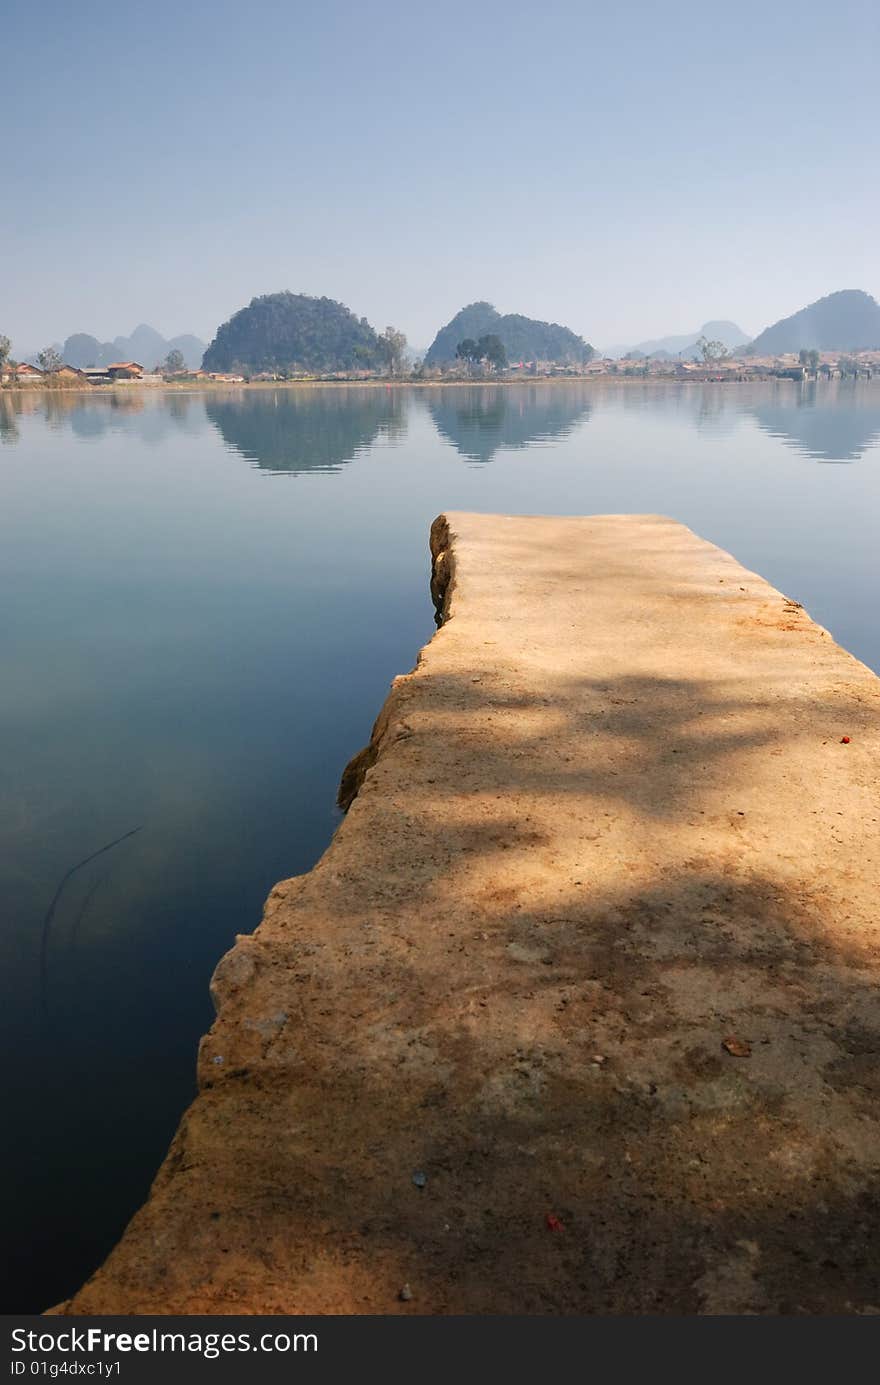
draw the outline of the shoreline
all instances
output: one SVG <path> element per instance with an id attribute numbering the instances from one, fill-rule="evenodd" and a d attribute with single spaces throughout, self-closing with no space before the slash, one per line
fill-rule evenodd
<path id="1" fill-rule="evenodd" d="M 203 381 L 177 384 L 170 382 L 155 384 L 135 381 L 104 385 L 76 385 L 50 386 L 33 384 L 0 386 L 0 397 L 66 396 L 79 395 L 106 398 L 116 395 L 139 395 L 264 392 L 268 390 L 347 389 L 407 389 L 518 388 L 537 385 L 630 388 L 646 388 L 768 385 L 801 388 L 805 387 L 826 389 L 832 386 L 880 384 L 880 376 L 868 378 L 820 380 L 767 376 L 698 379 L 689 377 L 661 376 L 627 376 L 610 374 L 599 376 L 539 376 L 472 379 L 372 379 L 260 381 L 236 383 Z"/>

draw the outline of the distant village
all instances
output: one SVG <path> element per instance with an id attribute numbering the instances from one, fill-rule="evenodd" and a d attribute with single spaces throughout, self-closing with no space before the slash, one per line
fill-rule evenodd
<path id="1" fill-rule="evenodd" d="M 784 379 L 794 380 L 860 378 L 869 379 L 880 370 L 880 349 L 843 355 L 839 352 L 789 353 L 777 356 L 753 356 L 728 354 L 708 361 L 635 355 L 621 358 L 595 357 L 585 364 L 567 365 L 551 362 L 512 362 L 500 373 L 502 377 L 513 378 L 524 375 L 599 378 L 671 379 L 715 382 Z M 423 371 L 427 378 L 468 378 L 469 372 L 457 363 Z"/>
<path id="2" fill-rule="evenodd" d="M 592 361 L 582 370 L 585 375 L 619 375 L 641 377 L 667 377 L 708 381 L 743 381 L 777 379 L 807 380 L 814 379 L 871 378 L 880 368 L 880 351 L 874 350 L 842 355 L 838 352 L 788 353 L 776 356 L 729 355 L 709 361 L 656 359 L 639 357 Z"/>
<path id="3" fill-rule="evenodd" d="M 562 364 L 551 361 L 514 361 L 499 370 L 476 370 L 460 361 L 427 367 L 420 363 L 396 373 L 395 379 L 422 381 L 512 380 L 525 377 L 544 378 L 676 379 L 709 382 L 736 382 L 781 379 L 793 380 L 858 378 L 869 379 L 880 371 L 880 350 L 842 354 L 838 352 L 790 353 L 778 356 L 727 355 L 710 361 L 682 360 L 636 356 L 619 358 L 595 357 L 585 364 Z M 78 368 L 63 362 L 47 371 L 31 363 L 7 363 L 0 371 L 0 384 L 7 386 L 103 387 L 209 384 L 220 385 L 313 380 L 364 381 L 377 378 L 376 370 L 343 371 L 316 375 L 294 372 L 255 372 L 251 373 L 211 372 L 200 369 L 169 372 L 157 368 L 151 372 L 136 361 L 121 361 L 104 366 Z"/>
<path id="4" fill-rule="evenodd" d="M 0 371 L 0 385 L 45 385 L 50 384 L 67 385 L 112 386 L 138 384 L 143 385 L 161 385 L 178 380 L 207 380 L 219 383 L 245 383 L 244 375 L 198 371 L 163 372 L 159 369 L 149 372 L 139 362 L 123 361 L 100 367 L 78 368 L 64 362 L 46 371 L 31 363 L 7 363 Z"/>

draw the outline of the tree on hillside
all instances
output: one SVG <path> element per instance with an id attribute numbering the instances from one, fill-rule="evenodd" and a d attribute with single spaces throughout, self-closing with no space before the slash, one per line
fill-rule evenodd
<path id="1" fill-rule="evenodd" d="M 700 350 L 704 364 L 708 365 L 716 363 L 727 358 L 729 353 L 723 342 L 716 340 L 708 340 L 705 336 L 701 336 L 696 342 L 696 346 Z"/>
<path id="2" fill-rule="evenodd" d="M 456 358 L 464 362 L 469 367 L 477 363 L 480 358 L 478 344 L 473 338 L 465 338 L 458 343 L 456 350 Z"/>
<path id="3" fill-rule="evenodd" d="M 11 341 L 6 335 L 0 335 L 0 369 L 5 368 L 10 357 L 11 347 Z"/>
<path id="4" fill-rule="evenodd" d="M 389 374 L 393 376 L 399 372 L 404 356 L 407 340 L 406 335 L 391 326 L 387 326 L 384 333 L 379 335 L 377 341 L 377 348 L 380 360 L 388 368 Z"/>
<path id="5" fill-rule="evenodd" d="M 480 360 L 485 360 L 491 368 L 498 370 L 504 369 L 508 362 L 506 350 L 500 337 L 496 334 L 487 334 L 479 339 L 477 346 Z"/>
<path id="6" fill-rule="evenodd" d="M 171 375 L 185 372 L 186 368 L 186 362 L 182 352 L 178 349 L 172 349 L 167 355 L 163 363 L 163 367 L 164 373 Z"/>
<path id="7" fill-rule="evenodd" d="M 484 334 L 477 342 L 470 338 L 466 338 L 459 342 L 456 348 L 456 357 L 471 365 L 485 364 L 494 369 L 503 369 L 507 364 L 507 354 L 503 343 L 497 334 Z"/>
<path id="8" fill-rule="evenodd" d="M 44 372 L 49 373 L 58 370 L 63 363 L 62 357 L 54 347 L 50 346 L 42 349 L 38 354 L 37 359 L 40 367 Z"/>

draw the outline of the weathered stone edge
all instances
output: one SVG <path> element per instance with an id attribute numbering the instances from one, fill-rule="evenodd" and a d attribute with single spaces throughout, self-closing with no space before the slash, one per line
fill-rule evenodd
<path id="1" fill-rule="evenodd" d="M 451 605 L 454 586 L 455 564 L 451 530 L 446 516 L 442 513 L 433 521 L 430 532 L 430 549 L 432 561 L 430 588 L 438 627 L 451 618 Z M 394 685 L 374 724 L 369 743 L 349 760 L 342 774 L 337 795 L 337 805 L 343 812 L 347 812 L 358 793 L 369 770 L 376 763 L 382 743 L 392 719 L 394 704 Z"/>

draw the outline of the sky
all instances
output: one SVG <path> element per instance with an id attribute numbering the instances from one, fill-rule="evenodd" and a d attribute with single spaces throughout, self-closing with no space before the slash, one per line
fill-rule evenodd
<path id="1" fill-rule="evenodd" d="M 393 323 L 419 348 L 465 303 L 486 298 L 501 310 L 562 322 L 598 347 L 693 330 L 709 319 L 733 319 L 749 334 L 838 288 L 861 288 L 880 297 L 880 109 L 877 105 L 880 20 L 878 0 L 801 0 L 604 4 L 586 0 L 413 2 L 203 3 L 100 7 L 45 2 L 8 8 L 3 18 L 4 94 L 0 327 L 21 355 L 80 330 L 108 340 L 146 321 L 168 337 L 188 331 L 210 340 L 218 325 L 257 294 L 286 289 L 339 299 L 380 329 Z"/>

